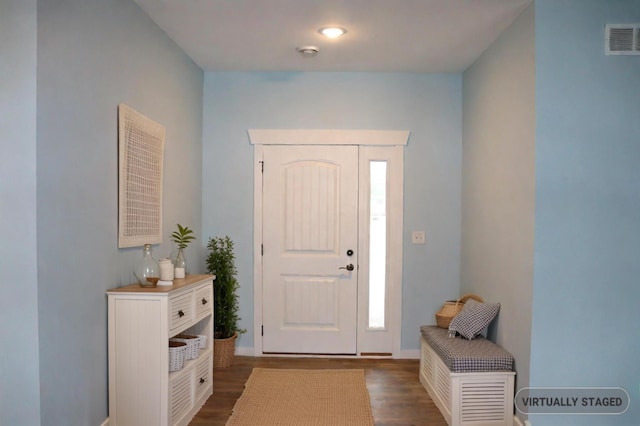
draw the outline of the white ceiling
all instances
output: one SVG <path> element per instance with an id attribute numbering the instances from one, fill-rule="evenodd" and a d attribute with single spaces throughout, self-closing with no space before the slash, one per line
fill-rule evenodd
<path id="1" fill-rule="evenodd" d="M 204 71 L 347 71 L 431 73 L 462 72 L 504 31 L 532 0 L 216 0 L 134 0 Z M 339 25 L 349 30 L 346 35 L 336 40 L 327 39 L 316 31 L 325 25 Z M 319 55 L 305 59 L 295 51 L 299 45 L 314 45 L 320 49 Z"/>

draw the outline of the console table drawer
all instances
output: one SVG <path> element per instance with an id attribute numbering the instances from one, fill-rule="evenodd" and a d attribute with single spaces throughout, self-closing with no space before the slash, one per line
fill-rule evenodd
<path id="1" fill-rule="evenodd" d="M 209 285 L 195 291 L 196 318 L 202 315 L 206 315 L 212 312 L 212 303 L 213 299 L 212 292 L 212 287 L 213 286 Z"/>
<path id="2" fill-rule="evenodd" d="M 184 414 L 188 412 L 193 403 L 192 386 L 192 374 L 185 374 L 170 383 L 170 399 L 171 425 L 176 424 Z"/>
<path id="3" fill-rule="evenodd" d="M 194 292 L 190 292 L 170 299 L 169 303 L 170 319 L 169 328 L 171 332 L 190 322 L 194 317 L 193 313 L 194 305 Z"/>
<path id="4" fill-rule="evenodd" d="M 195 378 L 196 400 L 200 399 L 205 392 L 211 387 L 212 383 L 212 370 L 211 370 L 213 363 L 211 355 L 207 355 L 198 360 L 198 363 L 195 368 Z"/>

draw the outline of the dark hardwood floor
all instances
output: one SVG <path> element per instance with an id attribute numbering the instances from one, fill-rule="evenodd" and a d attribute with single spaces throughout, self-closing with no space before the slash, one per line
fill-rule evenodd
<path id="1" fill-rule="evenodd" d="M 419 381 L 418 376 L 419 360 L 362 359 L 308 358 L 264 357 L 250 357 L 236 356 L 233 366 L 227 369 L 213 369 L 213 394 L 191 422 L 189 426 L 223 426 L 230 416 L 236 401 L 243 392 L 245 383 L 254 367 L 265 368 L 327 369 L 364 369 L 374 418 L 376 426 L 391 425 L 417 426 L 422 425 L 446 426 L 445 420 Z"/>

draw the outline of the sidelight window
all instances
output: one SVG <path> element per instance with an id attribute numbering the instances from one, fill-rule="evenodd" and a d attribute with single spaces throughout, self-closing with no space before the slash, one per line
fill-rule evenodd
<path id="1" fill-rule="evenodd" d="M 369 243 L 369 301 L 368 328 L 385 328 L 386 281 L 387 236 L 387 161 L 369 161 L 370 176 Z"/>

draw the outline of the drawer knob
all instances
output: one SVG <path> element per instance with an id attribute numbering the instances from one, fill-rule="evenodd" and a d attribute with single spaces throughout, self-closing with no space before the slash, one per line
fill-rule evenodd
<path id="1" fill-rule="evenodd" d="M 201 384 L 205 383 L 206 380 L 204 378 L 200 378 L 199 383 L 200 381 L 200 385 Z"/>
<path id="2" fill-rule="evenodd" d="M 178 311 L 178 316 L 181 317 L 183 317 L 185 315 L 183 311 L 181 310 Z"/>
<path id="3" fill-rule="evenodd" d="M 202 302 L 202 305 L 205 305 L 209 302 L 205 299 L 207 298 L 203 298 L 201 302 Z"/>

